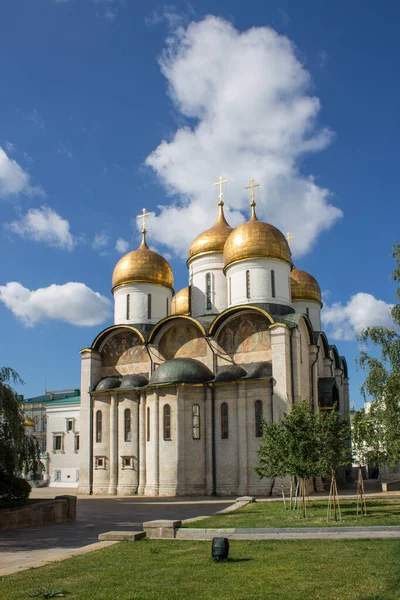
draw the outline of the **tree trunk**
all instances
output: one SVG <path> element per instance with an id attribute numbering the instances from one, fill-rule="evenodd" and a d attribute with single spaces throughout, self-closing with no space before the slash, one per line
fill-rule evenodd
<path id="1" fill-rule="evenodd" d="M 361 463 L 359 466 L 358 478 L 357 493 L 357 516 L 360 512 L 362 515 L 367 515 L 366 499 L 365 498 L 364 483 Z"/>

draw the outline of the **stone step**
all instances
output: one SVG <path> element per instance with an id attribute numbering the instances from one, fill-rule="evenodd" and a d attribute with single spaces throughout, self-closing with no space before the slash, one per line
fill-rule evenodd
<path id="1" fill-rule="evenodd" d="M 125 541 L 123 540 L 132 541 L 136 541 L 145 537 L 146 537 L 146 533 L 143 531 L 138 532 L 130 531 L 108 531 L 110 532 L 101 533 L 98 537 L 99 541 Z"/>

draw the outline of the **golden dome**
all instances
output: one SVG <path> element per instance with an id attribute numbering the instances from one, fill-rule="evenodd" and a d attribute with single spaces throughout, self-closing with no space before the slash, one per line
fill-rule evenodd
<path id="1" fill-rule="evenodd" d="M 293 267 L 290 280 L 291 284 L 291 293 L 292 301 L 299 300 L 311 300 L 321 303 L 321 291 L 318 283 L 314 277 L 308 273 Z"/>
<path id="2" fill-rule="evenodd" d="M 167 287 L 173 290 L 174 280 L 172 271 L 170 265 L 162 256 L 148 248 L 145 237 L 145 230 L 142 234 L 142 241 L 140 246 L 137 250 L 129 252 L 120 259 L 114 269 L 112 280 L 112 291 L 123 284 L 132 283 L 152 283 Z"/>
<path id="3" fill-rule="evenodd" d="M 27 416 L 26 415 L 24 422 L 24 427 L 31 427 L 35 428 L 35 421 L 29 417 Z"/>
<path id="4" fill-rule="evenodd" d="M 213 227 L 203 232 L 195 238 L 189 249 L 188 256 L 188 263 L 196 257 L 203 254 L 211 252 L 223 252 L 225 243 L 227 239 L 233 230 L 226 221 L 223 210 L 223 202 L 219 201 L 219 214 L 216 222 Z"/>
<path id="5" fill-rule="evenodd" d="M 282 233 L 275 227 L 270 224 L 258 221 L 255 212 L 255 204 L 253 200 L 251 205 L 252 209 L 252 215 L 250 220 L 234 229 L 227 239 L 224 248 L 224 257 L 225 269 L 230 265 L 235 262 L 246 259 L 261 258 L 271 258 L 283 260 L 287 262 L 291 265 L 291 252 L 287 241 Z"/>
<path id="6" fill-rule="evenodd" d="M 177 294 L 172 298 L 171 307 L 171 315 L 188 315 L 190 312 L 189 287 L 186 287 L 177 292 Z"/>

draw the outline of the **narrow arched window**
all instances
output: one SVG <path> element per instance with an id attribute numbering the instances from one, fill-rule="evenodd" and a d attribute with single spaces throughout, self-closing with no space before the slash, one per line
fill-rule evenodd
<path id="1" fill-rule="evenodd" d="M 152 301 L 151 294 L 148 294 L 147 297 L 147 318 L 149 319 L 153 318 L 151 317 L 152 311 Z"/>
<path id="2" fill-rule="evenodd" d="M 250 271 L 248 270 L 246 270 L 246 298 L 249 299 L 250 299 L 251 296 L 250 291 Z"/>
<path id="3" fill-rule="evenodd" d="M 126 299 L 126 320 L 129 320 L 130 318 L 130 294 L 127 294 Z"/>
<path id="4" fill-rule="evenodd" d="M 223 439 L 227 439 L 229 435 L 228 413 L 228 404 L 226 403 L 222 403 L 221 408 L 221 438 Z"/>
<path id="5" fill-rule="evenodd" d="M 96 413 L 96 421 L 95 438 L 97 443 L 101 443 L 102 439 L 102 413 L 99 409 Z"/>
<path id="6" fill-rule="evenodd" d="M 150 409 L 151 408 L 147 407 L 147 441 L 150 441 Z"/>
<path id="7" fill-rule="evenodd" d="M 163 408 L 163 436 L 164 440 L 171 440 L 171 409 L 169 404 L 165 404 Z"/>
<path id="8" fill-rule="evenodd" d="M 131 411 L 130 409 L 126 409 L 124 413 L 124 439 L 127 443 L 131 441 Z"/>
<path id="9" fill-rule="evenodd" d="M 206 309 L 209 310 L 212 308 L 211 299 L 211 273 L 207 273 L 206 276 Z"/>
<path id="10" fill-rule="evenodd" d="M 309 318 L 309 309 L 310 308 L 306 307 L 306 314 Z"/>
<path id="11" fill-rule="evenodd" d="M 192 408 L 192 421 L 193 435 L 193 439 L 197 439 L 196 440 L 200 439 L 200 408 L 198 404 L 194 404 Z"/>
<path id="12" fill-rule="evenodd" d="M 263 412 L 262 401 L 258 400 L 255 403 L 255 436 L 258 437 L 262 437 L 262 428 Z"/>
<path id="13" fill-rule="evenodd" d="M 271 295 L 274 299 L 276 297 L 275 282 L 275 274 L 274 270 L 271 270 Z"/>
<path id="14" fill-rule="evenodd" d="M 169 312 L 169 305 L 168 298 L 166 298 L 166 316 L 168 316 Z"/>

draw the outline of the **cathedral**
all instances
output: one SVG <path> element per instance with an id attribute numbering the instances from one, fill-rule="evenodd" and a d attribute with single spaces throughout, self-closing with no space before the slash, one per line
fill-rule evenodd
<path id="1" fill-rule="evenodd" d="M 254 470 L 262 434 L 262 422 L 278 421 L 294 402 L 311 397 L 315 411 L 336 405 L 343 416 L 349 412 L 349 384 L 346 361 L 321 330 L 321 290 L 314 277 L 294 266 L 288 238 L 273 225 L 258 220 L 254 195 L 255 184 L 251 179 L 251 219 L 235 228 L 230 227 L 224 216 L 222 186 L 225 181 L 220 177 L 219 212 L 214 226 L 200 234 L 189 247 L 187 263 L 189 285 L 174 294 L 174 275 L 167 260 L 147 246 L 144 211 L 141 245 L 118 260 L 113 273 L 114 324 L 99 333 L 90 347 L 81 350 L 81 383 L 79 493 L 156 496 L 267 495 L 274 492 L 274 480 L 257 480 Z"/>

